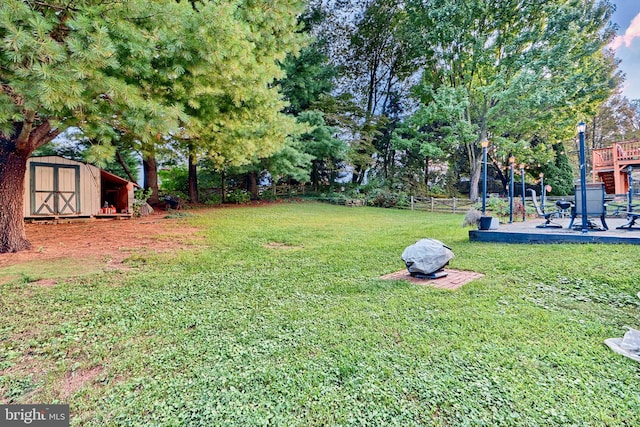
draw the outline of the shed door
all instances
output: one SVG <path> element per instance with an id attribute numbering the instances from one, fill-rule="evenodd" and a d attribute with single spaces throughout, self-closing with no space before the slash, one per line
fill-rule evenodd
<path id="1" fill-rule="evenodd" d="M 75 165 L 56 165 L 31 162 L 31 213 L 34 215 L 60 215 L 75 214 L 79 213 L 79 166 Z"/>

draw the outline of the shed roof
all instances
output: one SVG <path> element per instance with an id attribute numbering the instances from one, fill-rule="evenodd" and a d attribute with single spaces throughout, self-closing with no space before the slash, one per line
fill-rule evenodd
<path id="1" fill-rule="evenodd" d="M 101 178 L 109 182 L 121 184 L 126 184 L 131 182 L 134 186 L 140 188 L 140 184 L 139 186 L 136 182 L 129 181 L 109 172 L 102 169 L 100 169 Z"/>

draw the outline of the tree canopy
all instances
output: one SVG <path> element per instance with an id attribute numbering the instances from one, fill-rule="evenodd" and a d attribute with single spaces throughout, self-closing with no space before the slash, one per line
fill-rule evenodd
<path id="1" fill-rule="evenodd" d="M 256 154 L 268 155 L 283 146 L 285 137 L 294 128 L 294 122 L 281 113 L 285 105 L 274 80 L 283 75 L 280 65 L 288 53 L 298 51 L 303 38 L 297 31 L 297 17 L 303 4 L 296 0 L 274 2 L 247 0 L 177 2 L 168 0 L 113 2 L 91 0 L 72 2 L 53 0 L 47 3 L 6 0 L 0 10 L 0 89 L 0 190 L 8 202 L 0 207 L 0 252 L 15 251 L 29 247 L 22 223 L 22 193 L 26 160 L 34 150 L 46 144 L 68 127 L 78 126 L 90 137 L 108 145 L 123 134 L 140 144 L 142 150 L 153 151 L 155 145 L 165 141 L 164 136 L 176 135 L 192 139 L 199 148 L 221 163 L 246 163 Z"/>
<path id="2" fill-rule="evenodd" d="M 146 181 L 154 179 L 157 155 L 188 159 L 191 197 L 197 201 L 196 164 L 224 172 L 235 168 L 251 175 L 253 183 L 261 172 L 300 181 L 333 182 L 339 167 L 348 166 L 354 183 L 362 183 L 366 175 L 412 192 L 431 187 L 434 169 L 471 180 L 471 198 L 478 196 L 480 141 L 491 141 L 490 160 L 501 180 L 509 152 L 530 167 L 530 173 L 562 169 L 561 187 L 570 180 L 561 142 L 569 140 L 579 119 L 593 123 L 593 147 L 619 135 L 637 136 L 638 110 L 634 102 L 613 98 L 605 104 L 621 81 L 614 55 L 605 49 L 615 30 L 610 22 L 613 7 L 609 0 L 370 0 L 363 1 L 311 0 L 306 11 L 301 0 L 102 1 L 96 0 L 33 2 L 5 0 L 0 12 L 0 188 L 7 202 L 0 207 L 0 253 L 28 248 L 21 217 L 26 159 L 66 129 L 79 128 L 89 143 L 85 159 L 100 160 L 136 150 L 143 155 Z"/>

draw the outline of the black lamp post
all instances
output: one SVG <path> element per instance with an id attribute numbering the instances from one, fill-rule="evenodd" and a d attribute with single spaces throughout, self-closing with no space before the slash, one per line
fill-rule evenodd
<path id="1" fill-rule="evenodd" d="M 514 170 L 515 158 L 512 154 L 509 158 L 510 171 L 509 194 L 509 201 L 510 223 L 513 223 L 513 204 L 514 198 L 513 200 L 514 192 Z"/>
<path id="2" fill-rule="evenodd" d="M 579 136 L 579 150 L 580 174 L 581 196 L 582 224 L 582 232 L 587 234 L 588 228 L 587 208 L 586 193 L 586 175 L 585 142 L 585 138 L 586 124 L 582 121 L 578 124 L 577 128 Z"/>
<path id="3" fill-rule="evenodd" d="M 481 142 L 482 152 L 482 161 L 483 173 L 482 178 L 483 182 L 482 191 L 482 215 L 484 216 L 486 212 L 486 207 L 487 177 L 487 149 L 490 142 L 484 138 Z"/>
<path id="4" fill-rule="evenodd" d="M 544 185 L 544 173 L 540 173 L 539 175 L 540 179 L 541 195 L 541 205 L 543 212 L 545 208 L 545 193 L 546 193 Z"/>
<path id="5" fill-rule="evenodd" d="M 627 176 L 628 178 L 628 204 L 627 208 L 628 212 L 632 212 L 633 208 L 633 181 L 632 174 L 633 168 L 632 166 L 628 166 Z"/>
<path id="6" fill-rule="evenodd" d="M 522 216 L 523 222 L 526 221 L 526 217 L 525 198 L 525 174 L 524 170 L 525 166 L 524 163 L 519 164 L 521 176 L 522 196 L 522 203 L 523 209 Z"/>

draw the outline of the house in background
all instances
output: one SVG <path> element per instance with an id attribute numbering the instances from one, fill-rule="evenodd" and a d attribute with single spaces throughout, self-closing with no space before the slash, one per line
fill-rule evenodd
<path id="1" fill-rule="evenodd" d="M 28 158 L 25 181 L 24 202 L 24 219 L 91 217 L 130 217 L 134 198 L 134 188 L 138 185 L 91 165 L 57 156 L 43 156 Z"/>

